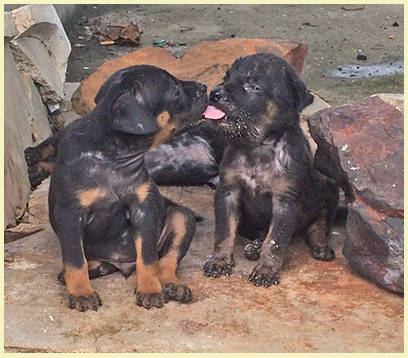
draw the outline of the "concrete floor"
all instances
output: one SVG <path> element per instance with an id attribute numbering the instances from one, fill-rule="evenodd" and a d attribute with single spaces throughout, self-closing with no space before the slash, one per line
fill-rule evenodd
<path id="1" fill-rule="evenodd" d="M 133 293 L 135 276 L 125 279 L 118 273 L 91 281 L 101 296 L 104 305 L 96 312 L 91 311 L 83 313 L 68 309 L 65 304 L 66 292 L 56 278 L 61 266 L 58 240 L 50 229 L 6 245 L 5 288 L 5 346 L 7 352 L 403 352 L 403 298 L 379 288 L 351 271 L 341 253 L 344 236 L 342 227 L 334 228 L 332 237 L 337 256 L 334 262 L 319 262 L 311 258 L 303 241 L 299 238 L 291 247 L 281 277 L 281 284 L 267 289 L 254 287 L 246 278 L 255 264 L 242 256 L 243 241 L 236 250 L 237 265 L 232 276 L 216 279 L 204 277 L 201 271 L 206 255 L 211 253 L 213 241 L 212 189 L 201 188 L 161 188 L 162 193 L 176 201 L 192 208 L 206 219 L 198 227 L 193 243 L 179 270 L 179 276 L 192 290 L 194 298 L 192 304 L 186 305 L 171 302 L 161 309 L 144 310 L 136 305 Z"/>

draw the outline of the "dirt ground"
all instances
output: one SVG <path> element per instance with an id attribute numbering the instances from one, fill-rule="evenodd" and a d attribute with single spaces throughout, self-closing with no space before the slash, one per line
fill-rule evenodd
<path id="1" fill-rule="evenodd" d="M 94 280 L 92 284 L 103 300 L 103 305 L 97 312 L 89 311 L 84 313 L 70 310 L 66 307 L 66 292 L 56 278 L 61 266 L 58 240 L 50 229 L 6 245 L 5 288 L 5 344 L 7 352 L 394 352 L 403 352 L 403 298 L 386 291 L 352 272 L 341 252 L 344 236 L 344 227 L 334 227 L 331 237 L 337 256 L 334 262 L 322 262 L 312 259 L 304 242 L 300 237 L 290 248 L 287 261 L 281 274 L 281 284 L 267 289 L 253 286 L 247 278 L 255 263 L 244 258 L 242 253 L 245 241 L 241 240 L 236 250 L 236 268 L 230 278 L 206 278 L 201 271 L 206 255 L 212 252 L 214 220 L 212 207 L 214 191 L 205 187 L 188 188 L 161 188 L 162 193 L 177 202 L 190 207 L 205 220 L 197 225 L 197 231 L 189 251 L 181 263 L 178 275 L 193 291 L 193 303 L 186 305 L 171 302 L 161 309 L 146 310 L 135 305 L 135 274 L 126 279 L 118 273 Z"/>
<path id="2" fill-rule="evenodd" d="M 66 308 L 66 292 L 56 277 L 61 268 L 60 248 L 55 235 L 50 228 L 20 240 L 6 244 L 5 283 L 5 351 L 10 352 L 325 352 L 403 352 L 403 297 L 382 289 L 351 270 L 341 252 L 345 237 L 344 226 L 336 226 L 332 232 L 332 243 L 337 255 L 334 262 L 320 262 L 312 259 L 302 238 L 298 238 L 291 246 L 281 276 L 281 284 L 267 289 L 254 287 L 247 278 L 255 263 L 245 259 L 242 252 L 245 241 L 241 239 L 236 250 L 236 268 L 230 278 L 205 278 L 201 270 L 207 255 L 211 253 L 214 239 L 213 191 L 207 187 L 161 188 L 162 194 L 179 203 L 190 207 L 206 220 L 197 224 L 197 231 L 189 251 L 180 266 L 180 278 L 192 289 L 194 300 L 189 306 L 171 302 L 161 309 L 145 310 L 135 305 L 134 289 L 135 274 L 127 279 L 117 273 L 91 281 L 104 303 L 98 312 L 77 312 Z M 84 43 L 84 47 L 73 47 L 67 77 L 68 82 L 80 81 L 104 62 L 130 52 L 134 48 L 113 46 L 102 47 L 90 32 L 92 19 L 101 16 L 102 24 L 126 24 L 133 21 L 143 30 L 141 48 L 151 46 L 154 40 L 163 39 L 186 45 L 164 46 L 176 56 L 181 56 L 198 42 L 231 37 L 277 38 L 301 41 L 310 45 L 302 75 L 310 88 L 329 103 L 336 104 L 380 92 L 403 92 L 403 76 L 397 75 L 364 79 L 336 79 L 325 76 L 328 70 L 350 63 L 373 64 L 403 57 L 403 8 L 399 5 L 345 5 L 346 11 L 339 5 L 133 5 L 82 5 L 81 12 L 67 28 L 72 45 Z M 356 61 L 357 54 L 366 54 L 368 61 Z"/>
<path id="3" fill-rule="evenodd" d="M 68 35 L 73 45 L 84 43 L 85 47 L 73 47 L 68 69 L 67 81 L 72 82 L 80 81 L 106 60 L 110 60 L 140 48 L 152 47 L 153 41 L 163 39 L 169 43 L 173 41 L 176 46 L 163 46 L 179 58 L 198 42 L 235 37 L 288 39 L 306 43 L 309 47 L 302 75 L 311 90 L 331 104 L 341 104 L 347 101 L 382 92 L 403 93 L 403 75 L 374 77 L 367 79 L 340 79 L 327 77 L 327 71 L 349 64 L 370 65 L 403 58 L 403 36 L 404 30 L 403 5 L 119 5 L 82 5 L 80 14 L 68 27 Z M 97 17 L 101 17 L 102 23 L 101 28 L 107 25 L 136 23 L 143 32 L 141 36 L 141 46 L 137 48 L 118 46 L 100 46 L 96 37 L 89 32 L 93 29 L 92 24 Z M 367 55 L 367 61 L 357 61 L 357 55 Z M 179 41 L 186 45 L 178 46 Z"/>

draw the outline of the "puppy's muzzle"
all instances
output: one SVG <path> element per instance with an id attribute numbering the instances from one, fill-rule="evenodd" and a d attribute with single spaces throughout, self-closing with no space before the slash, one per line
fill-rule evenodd
<path id="1" fill-rule="evenodd" d="M 223 87 L 219 86 L 216 86 L 211 92 L 209 98 L 210 96 L 210 102 L 215 103 L 219 102 L 221 98 L 222 98 L 224 94 L 224 90 Z"/>

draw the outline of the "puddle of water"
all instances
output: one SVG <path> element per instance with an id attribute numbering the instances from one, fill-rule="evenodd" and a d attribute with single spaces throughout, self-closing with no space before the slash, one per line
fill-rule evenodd
<path id="1" fill-rule="evenodd" d="M 368 78 L 378 76 L 382 76 L 398 74 L 404 74 L 404 65 L 403 60 L 395 60 L 393 61 L 385 62 L 380 64 L 370 65 L 348 65 L 340 66 L 336 69 L 330 70 L 328 72 L 328 77 L 339 78 Z"/>

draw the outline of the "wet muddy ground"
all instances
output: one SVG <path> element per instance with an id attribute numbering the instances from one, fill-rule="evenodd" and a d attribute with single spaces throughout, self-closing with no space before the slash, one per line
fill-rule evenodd
<path id="1" fill-rule="evenodd" d="M 343 103 L 351 99 L 357 99 L 376 93 L 403 93 L 403 75 L 399 74 L 366 78 L 330 78 L 327 72 L 348 65 L 371 65 L 403 59 L 403 36 L 404 30 L 403 5 L 286 5 L 85 5 L 81 7 L 82 13 L 78 15 L 67 29 L 69 38 L 74 46 L 69 61 L 67 81 L 72 82 L 80 81 L 106 60 L 111 60 L 140 48 L 151 47 L 156 40 L 166 40 L 164 47 L 177 57 L 181 57 L 193 46 L 201 42 L 234 37 L 287 39 L 306 43 L 309 47 L 302 75 L 310 89 L 332 105 Z M 98 28 L 103 31 L 107 25 L 125 25 L 135 22 L 143 32 L 141 36 L 141 46 L 136 48 L 121 46 L 100 46 L 95 32 Z M 367 60 L 357 60 L 357 57 L 366 56 Z"/>

